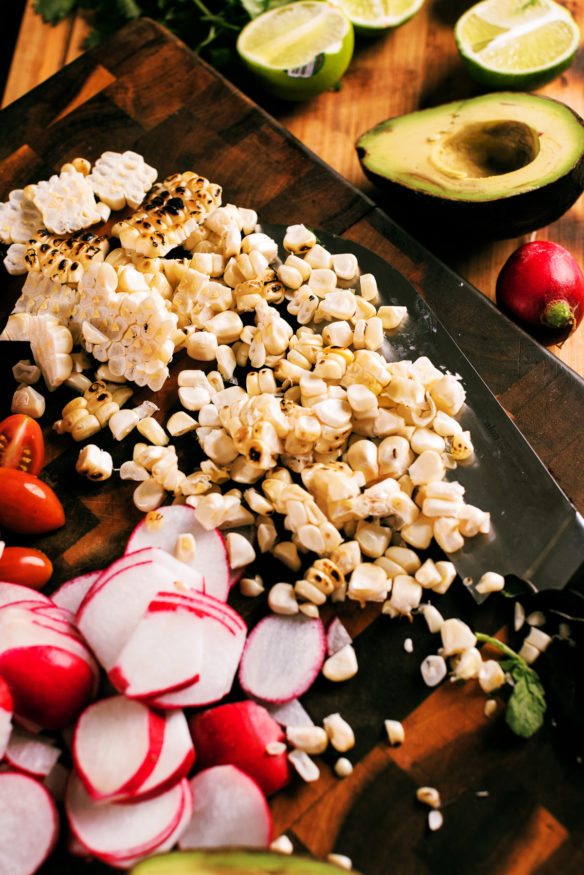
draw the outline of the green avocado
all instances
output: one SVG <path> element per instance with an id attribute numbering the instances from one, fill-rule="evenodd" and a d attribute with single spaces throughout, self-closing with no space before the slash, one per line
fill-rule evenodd
<path id="1" fill-rule="evenodd" d="M 341 868 L 330 863 L 316 860 L 303 856 L 287 856 L 276 852 L 237 849 L 229 850 L 180 851 L 154 856 L 139 863 L 132 869 L 130 875 L 339 875 Z M 353 870 L 353 875 L 359 874 Z"/>
<path id="2" fill-rule="evenodd" d="M 488 239 L 508 238 L 531 232 L 554 221 L 569 209 L 584 189 L 584 120 L 568 106 L 554 99 L 528 93 L 500 92 L 448 103 L 386 120 L 357 138 L 356 147 L 363 171 L 385 196 L 389 214 L 415 232 L 416 228 L 452 231 Z"/>

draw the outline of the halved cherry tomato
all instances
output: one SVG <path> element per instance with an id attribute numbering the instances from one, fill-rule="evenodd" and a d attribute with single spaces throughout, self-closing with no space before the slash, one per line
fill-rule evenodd
<path id="1" fill-rule="evenodd" d="M 21 584 L 39 591 L 49 580 L 53 571 L 52 563 L 46 554 L 37 549 L 28 547 L 16 547 L 10 546 L 4 548 L 0 557 L 0 581 Z"/>
<path id="2" fill-rule="evenodd" d="M 41 428 L 35 419 L 24 414 L 13 414 L 0 422 L 0 467 L 18 469 L 34 475 L 38 474 L 42 467 L 44 459 L 44 442 Z"/>
<path id="3" fill-rule="evenodd" d="M 53 490 L 41 479 L 20 470 L 0 467 L 0 528 L 23 534 L 42 534 L 61 527 L 65 522 L 64 510 Z"/>

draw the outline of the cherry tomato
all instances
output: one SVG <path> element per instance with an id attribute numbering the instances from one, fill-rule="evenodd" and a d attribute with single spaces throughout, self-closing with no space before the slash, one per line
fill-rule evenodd
<path id="1" fill-rule="evenodd" d="M 40 550 L 27 547 L 10 547 L 5 547 L 0 557 L 0 581 L 20 584 L 39 591 L 49 580 L 53 571 L 53 567 L 49 558 Z"/>
<path id="2" fill-rule="evenodd" d="M 41 428 L 34 418 L 23 414 L 13 414 L 0 422 L 0 467 L 18 469 L 34 475 L 38 474 L 42 467 L 44 459 L 44 442 Z"/>
<path id="3" fill-rule="evenodd" d="M 52 489 L 40 479 L 20 470 L 0 467 L 0 527 L 21 534 L 42 534 L 61 527 L 66 522 L 62 505 Z"/>

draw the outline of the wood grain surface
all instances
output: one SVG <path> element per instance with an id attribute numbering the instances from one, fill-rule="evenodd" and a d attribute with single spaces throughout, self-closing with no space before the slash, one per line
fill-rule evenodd
<path id="1" fill-rule="evenodd" d="M 235 79 L 240 87 L 328 164 L 392 215 L 392 207 L 363 176 L 354 146 L 358 136 L 384 119 L 441 103 L 478 94 L 482 91 L 465 72 L 457 52 L 453 36 L 454 22 L 470 4 L 464 0 L 428 0 L 417 15 L 403 26 L 376 39 L 358 38 L 353 60 L 338 91 L 330 91 L 310 101 L 297 104 L 284 104 L 273 101 L 254 88 L 243 73 Z M 28 0 L 23 22 L 2 104 L 7 105 L 82 53 L 88 25 L 80 11 L 54 27 L 45 24 L 33 10 L 33 0 Z M 507 258 L 516 247 L 534 235 L 501 241 L 469 244 L 455 240 L 425 241 L 427 246 L 493 301 L 497 274 Z M 584 203 L 580 199 L 561 219 L 535 233 L 536 239 L 549 239 L 565 245 L 584 268 Z M 584 55 L 581 51 L 571 69 L 537 92 L 564 101 L 584 117 Z M 584 328 L 552 351 L 580 375 L 584 377 Z M 564 3 L 584 30 L 584 3 L 579 0 Z"/>
<path id="2" fill-rule="evenodd" d="M 334 755 L 322 756 L 320 781 L 295 786 L 271 799 L 275 835 L 286 831 L 297 848 L 322 856 L 331 851 L 348 855 L 363 875 L 546 875 L 584 872 L 584 793 L 580 725 L 574 726 L 569 702 L 578 693 L 576 663 L 581 651 L 559 643 L 540 664 L 549 694 L 550 720 L 528 743 L 511 735 L 503 721 L 501 700 L 493 719 L 484 718 L 484 696 L 473 682 L 462 686 L 447 683 L 432 691 L 422 683 L 418 664 L 437 644 L 418 616 L 414 623 L 391 621 L 373 605 L 364 610 L 350 602 L 339 606 L 339 615 L 354 637 L 360 669 L 351 681 L 334 685 L 321 677 L 302 701 L 315 721 L 339 710 L 355 728 L 356 745 L 349 755 L 356 768 L 342 781 L 333 774 Z M 399 227 L 362 192 L 312 154 L 280 124 L 151 21 L 138 20 L 102 46 L 85 54 L 0 112 L 0 195 L 38 178 L 79 154 L 94 160 L 104 149 L 136 149 L 164 175 L 189 167 L 223 185 L 225 200 L 255 208 L 263 221 L 287 224 L 300 220 L 366 246 L 391 262 L 423 295 L 578 508 L 584 510 L 584 451 L 578 436 L 584 424 L 584 383 L 573 371 L 505 320 L 483 295 L 445 267 Z M 62 391 L 52 394 L 46 418 L 47 464 L 42 475 L 62 496 L 67 516 L 66 528 L 37 542 L 55 561 L 55 585 L 75 574 L 102 566 L 120 553 L 130 529 L 141 516 L 131 503 L 131 485 L 115 479 L 95 485 L 71 474 L 78 447 L 49 429 L 64 403 Z M 513 607 L 509 600 L 492 598 L 480 608 L 459 585 L 438 602 L 444 616 L 461 616 L 475 628 L 492 633 L 509 627 Z M 437 833 L 428 830 L 425 810 L 415 799 L 419 785 L 437 786 L 443 797 L 444 826 Z M 382 723 L 387 717 L 404 721 L 407 741 L 399 748 L 388 747 Z M 67 858 L 60 852 L 44 869 L 47 874 L 99 871 Z M 175 372 L 156 398 L 163 415 L 177 404 L 176 362 Z M 265 606 L 233 594 L 234 604 L 252 624 Z M 128 448 L 100 436 L 100 443 L 112 451 L 116 465 L 127 456 Z M 4 317 L 18 291 L 18 282 L 6 283 L 0 315 Z M 405 639 L 412 638 L 413 654 L 404 649 Z"/>

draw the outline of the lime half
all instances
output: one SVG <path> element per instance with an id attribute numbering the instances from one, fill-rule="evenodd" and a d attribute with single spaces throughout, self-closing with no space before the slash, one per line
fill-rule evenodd
<path id="1" fill-rule="evenodd" d="M 313 97 L 336 84 L 345 72 L 351 60 L 354 46 L 354 33 L 352 24 L 342 11 L 324 0 L 299 0 L 270 10 L 251 20 L 242 30 L 237 41 L 237 50 L 242 60 L 266 91 L 280 98 L 290 100 L 302 100 Z"/>
<path id="2" fill-rule="evenodd" d="M 365 35 L 374 35 L 383 30 L 400 26 L 411 18 L 422 6 L 425 0 L 330 0 L 337 6 L 344 11 L 355 27 L 356 31 Z"/>
<path id="3" fill-rule="evenodd" d="M 580 34 L 578 27 L 568 10 L 552 0 L 484 0 L 466 11 L 457 21 L 454 32 L 458 50 L 470 74 L 478 81 L 490 87 L 529 90 L 555 78 L 572 63 L 579 48 Z"/>

